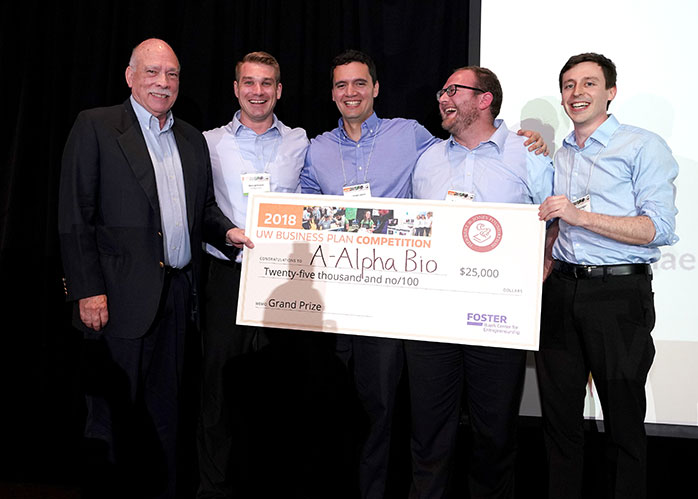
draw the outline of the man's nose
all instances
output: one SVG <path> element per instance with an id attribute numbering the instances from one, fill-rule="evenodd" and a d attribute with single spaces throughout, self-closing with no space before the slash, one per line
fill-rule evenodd
<path id="1" fill-rule="evenodd" d="M 358 93 L 357 91 L 358 87 L 355 85 L 351 83 L 349 83 L 346 88 L 347 88 L 347 92 L 345 92 L 349 95 L 354 95 Z"/>
<path id="2" fill-rule="evenodd" d="M 169 81 L 168 76 L 166 72 L 163 71 L 158 73 L 157 80 L 156 79 L 157 84 L 163 87 L 165 87 L 169 86 Z"/>

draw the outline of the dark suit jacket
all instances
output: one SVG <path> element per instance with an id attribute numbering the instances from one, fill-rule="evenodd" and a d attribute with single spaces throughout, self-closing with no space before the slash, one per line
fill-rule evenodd
<path id="1" fill-rule="evenodd" d="M 63 156 L 59 200 L 59 232 L 68 300 L 73 300 L 106 293 L 109 317 L 104 334 L 125 338 L 136 338 L 145 334 L 156 316 L 165 278 L 164 255 L 160 212 L 154 171 L 143 135 L 131 104 L 128 99 L 123 105 L 87 110 L 79 114 L 67 141 Z M 202 239 L 225 251 L 225 233 L 234 225 L 222 213 L 215 202 L 209 155 L 205 140 L 198 130 L 176 118 L 173 130 L 182 164 L 186 196 L 188 223 L 191 244 L 194 296 L 201 268 Z M 74 326 L 89 332 L 76 315 Z"/>

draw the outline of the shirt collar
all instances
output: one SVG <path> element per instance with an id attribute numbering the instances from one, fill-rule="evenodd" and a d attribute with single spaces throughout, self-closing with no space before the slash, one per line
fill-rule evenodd
<path id="1" fill-rule="evenodd" d="M 374 111 L 371 116 L 364 121 L 361 126 L 362 131 L 361 138 L 363 138 L 368 135 L 366 132 L 372 133 L 376 131 L 381 121 L 377 116 Z M 338 121 L 338 135 L 341 137 L 348 137 L 344 128 L 343 123 L 343 118 L 340 117 Z"/>
<path id="2" fill-rule="evenodd" d="M 605 147 L 608 145 L 611 137 L 620 126 L 620 124 L 614 115 L 610 114 L 606 120 L 595 130 L 589 138 L 599 143 Z M 564 143 L 575 148 L 580 149 L 576 142 L 574 129 L 564 140 Z M 586 143 L 588 145 L 588 138 Z"/>
<path id="3" fill-rule="evenodd" d="M 487 140 L 483 141 L 476 147 L 473 150 L 477 149 L 484 144 L 492 143 L 500 155 L 502 153 L 508 133 L 508 129 L 504 121 L 500 119 L 494 120 L 495 131 Z M 448 140 L 451 147 L 459 146 L 467 149 L 467 148 L 455 140 L 451 134 Z"/>
<path id="4" fill-rule="evenodd" d="M 233 119 L 229 125 L 229 129 L 231 133 L 237 137 L 244 130 L 251 130 L 250 128 L 241 123 L 240 119 L 241 113 L 239 109 L 235 114 Z M 272 124 L 267 131 L 265 131 L 263 135 L 275 129 L 279 134 L 283 134 L 282 133 L 278 118 L 273 113 L 273 119 Z M 252 133 L 257 133 L 252 131 Z"/>
<path id="5" fill-rule="evenodd" d="M 161 130 L 158 118 L 153 115 L 137 102 L 131 94 L 130 100 L 138 121 L 141 127 L 158 134 L 170 130 L 173 125 L 174 121 L 173 115 L 171 111 L 168 111 L 166 119 L 165 125 Z"/>

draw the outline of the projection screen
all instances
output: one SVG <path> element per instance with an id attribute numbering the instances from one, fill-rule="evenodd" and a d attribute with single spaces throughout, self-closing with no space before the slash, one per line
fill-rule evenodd
<path id="1" fill-rule="evenodd" d="M 648 404 L 646 422 L 682 426 L 692 437 L 698 434 L 689 428 L 698 424 L 698 301 L 695 290 L 698 216 L 696 203 L 690 201 L 697 186 L 698 151 L 694 121 L 698 113 L 698 98 L 692 94 L 698 90 L 698 72 L 694 55 L 698 42 L 698 2 L 691 0 L 666 0 L 659 3 L 642 0 L 589 0 L 581 4 L 542 0 L 533 4 L 512 0 L 482 0 L 481 17 L 480 64 L 493 70 L 499 77 L 505 93 L 500 115 L 510 128 L 521 127 L 540 131 L 555 152 L 572 127 L 560 104 L 558 71 L 571 55 L 586 52 L 599 52 L 612 59 L 618 68 L 617 97 L 609 109 L 621 122 L 648 129 L 661 135 L 669 144 L 680 167 L 677 185 L 677 230 L 680 240 L 675 246 L 662 248 L 662 259 L 653 266 L 657 320 L 653 335 L 657 352 L 646 388 Z M 527 369 L 526 391 L 521 409 L 521 415 L 540 415 L 534 367 L 531 359 Z M 592 419 L 602 419 L 601 408 L 592 385 L 588 390 L 585 415 Z"/>

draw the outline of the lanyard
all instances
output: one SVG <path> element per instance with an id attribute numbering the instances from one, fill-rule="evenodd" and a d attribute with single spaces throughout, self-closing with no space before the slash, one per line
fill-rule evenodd
<path id="1" fill-rule="evenodd" d="M 252 164 L 254 169 L 254 161 L 247 160 L 243 157 L 241 149 L 238 140 L 238 136 L 233 136 L 236 148 L 242 164 L 243 166 L 242 173 L 250 173 L 244 167 L 248 162 Z M 278 144 L 281 139 L 281 136 L 278 136 L 270 141 L 272 143 L 268 146 L 265 144 L 262 145 L 262 158 L 264 161 L 264 152 L 270 145 L 273 151 L 274 150 L 278 149 Z M 264 166 L 262 173 L 268 173 L 269 167 L 275 154 L 270 154 Z M 255 143 L 255 156 L 256 154 L 257 145 Z M 255 167 L 255 173 L 260 173 L 257 172 Z M 256 142 L 257 138 L 254 139 Z"/>
<path id="2" fill-rule="evenodd" d="M 460 144 L 459 144 L 453 139 L 452 139 L 456 145 L 452 144 L 447 144 L 447 153 L 449 165 L 452 169 L 454 162 L 452 156 L 453 152 L 453 148 L 458 146 L 462 147 L 467 151 L 462 161 L 459 161 L 457 166 L 462 163 L 464 164 L 468 159 L 468 155 L 473 154 L 477 147 L 471 151 Z M 484 167 L 477 168 L 478 166 L 478 161 L 474 161 L 473 170 L 473 174 L 472 189 L 471 194 L 474 194 L 477 185 L 485 170 Z M 466 174 L 465 170 L 463 173 Z M 476 169 L 478 170 L 476 173 Z"/>
<path id="3" fill-rule="evenodd" d="M 600 148 L 593 160 L 589 168 L 589 172 L 584 194 L 585 196 L 589 194 L 589 188 L 592 175 L 598 159 L 604 148 L 600 143 Z M 563 164 L 568 174 L 566 196 L 567 194 L 568 199 L 572 200 L 571 194 L 572 176 L 574 160 L 567 161 L 567 165 Z M 568 149 L 567 158 L 569 159 L 570 154 L 575 154 L 576 152 L 571 148 L 566 148 L 564 147 L 556 153 L 554 160 L 557 164 L 557 160 L 560 154 L 563 149 Z M 581 155 L 581 150 L 579 152 Z M 569 165 L 569 168 L 566 167 Z"/>
<path id="4" fill-rule="evenodd" d="M 366 183 L 367 176 L 370 165 L 373 152 L 378 131 L 380 127 L 380 122 L 373 133 L 373 139 L 369 153 L 368 160 L 364 171 L 364 175 L 363 182 Z M 342 148 L 342 130 L 340 130 L 339 144 L 338 142 L 342 170 L 344 182 L 344 186 L 348 185 L 344 163 Z"/>

